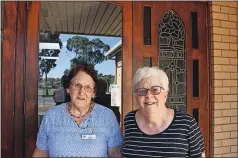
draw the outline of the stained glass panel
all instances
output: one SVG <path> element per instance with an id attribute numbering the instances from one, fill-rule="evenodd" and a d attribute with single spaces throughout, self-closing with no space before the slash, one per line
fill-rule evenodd
<path id="1" fill-rule="evenodd" d="M 159 44 L 158 48 L 159 56 L 159 67 L 165 71 L 168 76 L 170 84 L 169 85 L 169 94 L 167 102 L 167 106 L 171 108 L 178 108 L 182 110 L 186 110 L 186 79 L 185 46 L 185 42 L 186 34 L 183 22 L 177 14 L 173 10 L 169 10 L 160 21 L 158 27 L 158 38 Z"/>

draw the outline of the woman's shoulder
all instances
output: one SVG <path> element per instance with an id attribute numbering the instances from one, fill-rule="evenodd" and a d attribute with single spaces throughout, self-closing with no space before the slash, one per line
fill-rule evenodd
<path id="1" fill-rule="evenodd" d="M 183 120 L 181 119 L 185 120 L 189 120 L 187 121 L 191 122 L 195 120 L 194 117 L 189 114 L 185 111 L 178 109 L 174 109 L 175 115 L 177 120 L 178 119 Z"/>
<path id="2" fill-rule="evenodd" d="M 99 104 L 95 103 L 95 107 L 94 108 L 92 118 L 93 116 L 94 120 L 100 121 L 97 123 L 101 123 L 104 124 L 104 125 L 109 123 L 110 124 L 112 122 L 117 122 L 117 120 L 116 116 L 113 111 L 109 108 Z"/>
<path id="3" fill-rule="evenodd" d="M 137 110 L 133 110 L 127 113 L 125 116 L 124 120 L 134 119 L 135 117 L 135 113 L 136 113 L 138 109 Z"/>
<path id="4" fill-rule="evenodd" d="M 109 109 L 110 110 L 109 108 L 105 106 L 98 103 L 94 103 L 95 109 L 99 111 L 104 111 Z"/>
<path id="5" fill-rule="evenodd" d="M 111 114 L 114 114 L 112 110 L 109 108 L 100 104 L 96 103 L 95 103 L 94 107 L 95 105 L 94 112 L 98 114 L 96 115 L 104 115 L 104 118 L 106 114 L 107 115 L 111 116 Z"/>
<path id="6" fill-rule="evenodd" d="M 66 103 L 62 103 L 62 104 L 55 106 L 52 107 L 48 110 L 47 110 L 45 115 L 47 116 L 51 116 L 62 115 L 62 111 L 63 113 L 66 107 Z"/>

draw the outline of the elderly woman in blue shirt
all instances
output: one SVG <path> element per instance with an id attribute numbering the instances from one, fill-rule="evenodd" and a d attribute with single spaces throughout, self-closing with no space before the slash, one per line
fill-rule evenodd
<path id="1" fill-rule="evenodd" d="M 37 137 L 36 148 L 33 154 L 33 157 L 116 157 L 120 156 L 120 148 L 123 142 L 123 137 L 117 120 L 113 112 L 109 109 L 92 101 L 94 97 L 96 90 L 97 76 L 95 71 L 86 65 L 78 65 L 70 71 L 68 78 L 69 82 L 66 89 L 67 93 L 70 95 L 71 101 L 54 107 L 47 111 L 42 121 Z"/>

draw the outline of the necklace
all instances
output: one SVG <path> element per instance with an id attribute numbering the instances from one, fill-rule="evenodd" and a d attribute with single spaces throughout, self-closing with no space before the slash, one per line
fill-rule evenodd
<path id="1" fill-rule="evenodd" d="M 74 116 L 71 111 L 72 107 L 70 101 L 68 104 L 68 110 L 71 116 L 75 118 L 81 119 L 88 115 L 92 110 L 94 105 L 94 103 L 92 103 L 90 107 L 89 108 L 89 109 L 84 115 L 80 116 Z"/>

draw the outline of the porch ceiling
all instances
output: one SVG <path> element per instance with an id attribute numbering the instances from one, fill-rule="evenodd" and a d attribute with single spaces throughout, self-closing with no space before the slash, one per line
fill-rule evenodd
<path id="1" fill-rule="evenodd" d="M 40 30 L 43 31 L 55 33 L 81 34 L 91 35 L 114 36 L 122 36 L 122 7 L 108 3 L 102 2 L 85 2 L 75 1 L 63 2 L 65 1 L 59 2 L 53 2 L 41 1 L 40 24 Z"/>

